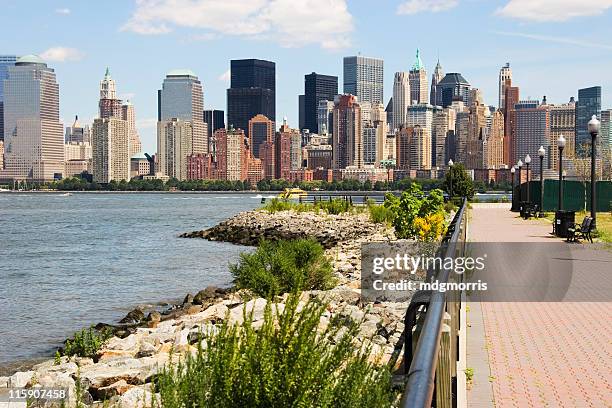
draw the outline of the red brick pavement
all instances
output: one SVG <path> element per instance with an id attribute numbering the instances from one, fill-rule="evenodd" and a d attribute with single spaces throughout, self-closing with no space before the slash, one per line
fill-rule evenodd
<path id="1" fill-rule="evenodd" d="M 491 374 L 490 380 L 492 387 L 495 407 L 612 407 L 612 302 L 595 302 L 485 302 L 481 304 L 484 323 L 484 333 Z M 471 241 L 492 242 L 551 242 L 550 226 L 536 221 L 521 221 L 504 206 L 473 205 L 468 234 Z M 608 280 L 612 270 L 607 269 Z M 468 407 L 471 398 L 468 394 Z"/>

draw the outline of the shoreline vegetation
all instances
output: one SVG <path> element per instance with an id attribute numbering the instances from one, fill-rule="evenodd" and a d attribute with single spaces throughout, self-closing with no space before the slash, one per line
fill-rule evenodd
<path id="1" fill-rule="evenodd" d="M 206 180 L 194 180 L 180 181 L 176 179 L 171 179 L 166 182 L 158 179 L 154 180 L 131 179 L 128 183 L 124 180 L 118 182 L 112 181 L 107 184 L 98 184 L 85 177 L 73 177 L 50 183 L 32 184 L 28 186 L 29 191 L 96 192 L 218 192 L 274 192 L 294 187 L 307 191 L 317 191 L 368 192 L 403 191 L 408 189 L 413 184 L 418 184 L 427 191 L 439 188 L 446 190 L 446 179 L 406 179 L 388 182 L 377 181 L 373 183 L 368 180 L 361 182 L 357 180 L 327 181 L 314 181 L 294 183 L 282 179 L 274 180 L 263 180 L 253 186 L 247 181 Z M 488 184 L 481 182 L 473 182 L 473 190 L 480 192 L 487 192 L 491 191 L 504 192 L 510 191 L 511 187 L 509 183 L 493 184 Z M 453 184 L 457 184 L 458 180 L 455 175 Z M 11 189 L 11 185 L 5 185 L 4 188 Z"/>
<path id="2" fill-rule="evenodd" d="M 400 197 L 388 194 L 382 206 L 369 202 L 359 207 L 339 198 L 307 205 L 274 199 L 261 208 L 240 213 L 207 230 L 184 233 L 181 237 L 217 240 L 258 247 L 243 254 L 237 264 L 228 266 L 235 280 L 232 288 L 207 287 L 194 295 L 188 294 L 180 305 L 174 305 L 163 311 L 135 309 L 117 324 L 100 324 L 76 333 L 52 358 L 24 371 L 0 378 L 0 387 L 67 387 L 74 397 L 68 406 L 91 406 L 97 404 L 126 407 L 167 406 L 286 406 L 302 401 L 302 406 L 340 406 L 388 407 L 397 405 L 401 386 L 392 385 L 391 374 L 399 369 L 404 329 L 403 319 L 408 302 L 363 303 L 360 296 L 361 278 L 361 244 L 369 242 L 392 242 L 402 239 L 436 242 L 444 232 L 454 205 L 444 203 L 441 190 L 434 190 L 427 196 L 419 184 L 412 183 Z"/>

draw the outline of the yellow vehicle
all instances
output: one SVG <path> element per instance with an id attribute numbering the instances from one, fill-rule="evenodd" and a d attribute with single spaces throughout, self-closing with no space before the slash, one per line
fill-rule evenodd
<path id="1" fill-rule="evenodd" d="M 281 192 L 278 196 L 278 198 L 283 199 L 296 199 L 303 198 L 307 196 L 307 192 L 299 188 L 285 188 L 283 192 Z"/>

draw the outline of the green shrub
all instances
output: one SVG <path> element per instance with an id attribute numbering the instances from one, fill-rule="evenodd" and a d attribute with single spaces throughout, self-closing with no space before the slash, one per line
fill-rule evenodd
<path id="1" fill-rule="evenodd" d="M 418 184 L 414 183 L 409 186 L 408 190 L 403 192 L 399 198 L 389 193 L 386 195 L 384 206 L 393 212 L 393 224 L 395 231 L 397 237 L 401 239 L 411 238 L 416 239 L 424 239 L 431 240 L 433 235 L 443 234 L 445 230 L 444 219 L 444 201 L 442 191 L 438 189 L 432 190 L 426 197 Z M 434 218 L 433 214 L 437 214 Z"/>
<path id="2" fill-rule="evenodd" d="M 112 333 L 109 328 L 98 331 L 92 328 L 88 329 L 84 329 L 74 334 L 73 338 L 66 341 L 62 354 L 67 356 L 94 357 L 105 342 L 112 337 Z"/>
<path id="3" fill-rule="evenodd" d="M 272 296 L 297 290 L 332 289 L 336 283 L 330 261 L 325 257 L 323 248 L 317 241 L 310 239 L 298 239 L 296 240 L 262 241 L 257 249 L 252 253 L 242 253 L 238 264 L 229 265 L 236 287 L 249 289 L 263 297 Z"/>
<path id="4" fill-rule="evenodd" d="M 336 198 L 326 201 L 322 200 L 316 202 L 315 207 L 324 211 L 330 214 L 336 215 L 348 212 L 350 212 L 353 207 L 352 203 L 347 200 Z"/>
<path id="5" fill-rule="evenodd" d="M 217 333 L 212 333 L 205 338 L 206 348 L 198 341 L 198 352 L 193 356 L 189 354 L 175 365 L 164 368 L 154 382 L 155 390 L 160 396 L 154 405 L 166 408 L 199 407 L 229 408 L 238 407 L 261 408 L 302 407 L 332 408 L 355 407 L 390 407 L 396 397 L 391 384 L 391 376 L 388 367 L 376 365 L 368 361 L 369 349 L 356 350 L 353 341 L 358 332 L 358 324 L 350 323 L 343 327 L 339 319 L 332 320 L 324 332 L 318 334 L 317 329 L 327 305 L 311 300 L 298 312 L 299 293 L 289 296 L 283 312 L 273 312 L 269 302 L 265 308 L 263 325 L 258 331 L 254 328 L 248 314 L 240 326 L 222 325 Z"/>
<path id="6" fill-rule="evenodd" d="M 292 209 L 293 203 L 287 200 L 276 198 L 272 198 L 270 201 L 266 201 L 265 205 L 262 209 L 270 213 L 274 213 L 280 211 L 286 211 Z"/>
<path id="7" fill-rule="evenodd" d="M 390 208 L 383 206 L 385 205 L 368 204 L 367 208 L 369 212 L 370 220 L 375 223 L 385 223 L 392 224 L 394 219 L 395 214 Z"/>

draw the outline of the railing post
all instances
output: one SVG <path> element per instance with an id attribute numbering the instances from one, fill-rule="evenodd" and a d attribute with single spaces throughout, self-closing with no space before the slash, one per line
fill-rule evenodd
<path id="1" fill-rule="evenodd" d="M 452 408 L 453 404 L 452 389 L 452 366 L 455 365 L 451 355 L 451 344 L 452 340 L 450 323 L 451 321 L 451 316 L 446 312 L 443 321 L 444 323 L 441 328 L 440 347 L 437 363 L 435 387 L 436 408 Z"/>

